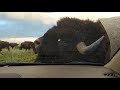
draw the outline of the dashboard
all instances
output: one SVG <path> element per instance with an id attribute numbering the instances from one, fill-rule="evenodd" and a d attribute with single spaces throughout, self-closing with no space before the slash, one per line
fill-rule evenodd
<path id="1" fill-rule="evenodd" d="M 114 78 L 115 76 L 108 75 L 105 73 L 108 73 L 112 71 L 102 66 L 98 66 L 82 65 L 39 65 L 37 66 L 8 66 L 0 67 L 0 78 Z"/>

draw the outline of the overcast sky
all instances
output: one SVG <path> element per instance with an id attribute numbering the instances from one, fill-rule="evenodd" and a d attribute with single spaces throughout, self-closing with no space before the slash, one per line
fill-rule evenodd
<path id="1" fill-rule="evenodd" d="M 50 28 L 54 25 L 55 25 L 57 20 L 58 20 L 62 17 L 73 17 L 81 19 L 89 19 L 95 21 L 99 19 L 100 18 L 108 18 L 118 16 L 120 16 L 120 12 L 0 12 L 0 38 L 13 38 L 11 39 L 18 38 L 22 38 L 33 37 L 37 37 L 41 36 Z"/>
<path id="2" fill-rule="evenodd" d="M 3 16 L 13 19 L 17 19 L 30 20 L 39 20 L 46 24 L 52 24 L 50 23 L 55 24 L 56 22 L 56 21 L 62 17 L 68 16 L 70 17 L 74 17 L 82 19 L 88 19 L 88 18 L 92 20 L 97 20 L 99 18 L 107 18 L 116 16 L 120 16 L 120 12 L 0 12 L 0 15 Z"/>

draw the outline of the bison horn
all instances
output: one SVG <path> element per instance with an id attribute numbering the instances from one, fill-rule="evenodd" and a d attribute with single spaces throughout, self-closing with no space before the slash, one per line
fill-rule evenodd
<path id="1" fill-rule="evenodd" d="M 86 46 L 84 42 L 81 42 L 77 44 L 77 49 L 80 53 L 84 55 L 84 54 L 88 54 L 94 52 L 96 50 L 103 40 L 104 36 L 103 36 L 96 41 L 90 45 L 88 46 Z"/>

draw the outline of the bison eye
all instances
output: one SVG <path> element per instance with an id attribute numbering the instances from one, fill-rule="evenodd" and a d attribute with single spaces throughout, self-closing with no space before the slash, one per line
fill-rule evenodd
<path id="1" fill-rule="evenodd" d="M 58 42 L 62 41 L 60 40 L 62 39 L 58 39 Z"/>

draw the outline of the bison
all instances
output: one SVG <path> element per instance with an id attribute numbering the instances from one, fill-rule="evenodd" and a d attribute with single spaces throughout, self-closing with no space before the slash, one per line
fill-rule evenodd
<path id="1" fill-rule="evenodd" d="M 0 39 L 0 53 L 3 55 L 1 52 L 3 48 L 7 48 L 8 50 L 9 52 L 10 50 L 9 46 L 10 46 L 9 42 L 5 41 L 1 41 Z"/>
<path id="2" fill-rule="evenodd" d="M 28 50 L 33 49 L 34 53 L 35 51 L 35 46 L 33 42 L 29 41 L 26 41 L 22 42 L 19 48 L 21 51 L 23 49 Z"/>
<path id="3" fill-rule="evenodd" d="M 95 22 L 94 22 L 90 20 L 81 20 L 76 18 L 72 18 L 66 17 L 65 18 L 61 18 L 61 19 L 57 21 L 57 25 L 51 28 L 41 37 L 37 39 L 34 43 L 38 53 L 38 55 L 35 62 L 47 63 L 51 64 L 51 63 L 55 64 L 56 63 L 60 63 L 65 64 L 63 63 L 68 63 L 76 61 L 82 61 L 96 63 L 104 64 L 108 62 L 108 59 L 109 55 L 108 51 L 110 47 L 110 42 L 107 34 L 103 26 L 99 20 Z"/>
<path id="4" fill-rule="evenodd" d="M 13 48 L 16 46 L 20 45 L 16 43 L 10 43 L 10 46 Z"/>

